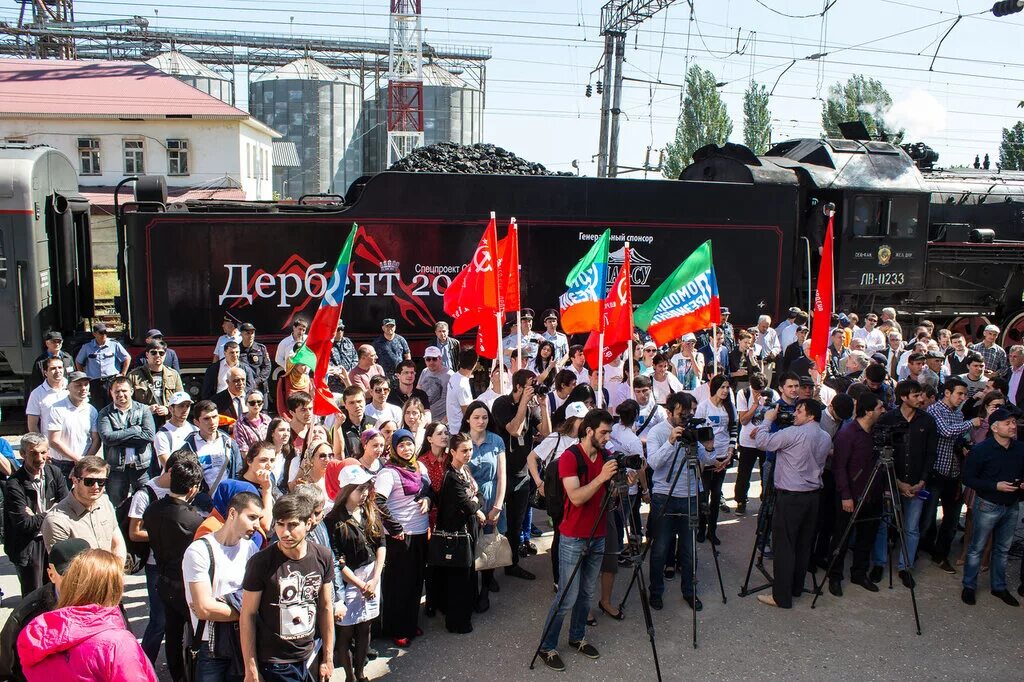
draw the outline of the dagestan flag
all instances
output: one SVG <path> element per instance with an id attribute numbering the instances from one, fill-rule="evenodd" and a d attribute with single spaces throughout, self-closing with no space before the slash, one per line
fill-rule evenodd
<path id="1" fill-rule="evenodd" d="M 811 335 L 811 358 L 816 362 L 818 371 L 823 372 L 826 366 L 826 353 L 829 342 L 833 292 L 833 216 L 829 215 L 828 221 L 819 269 L 814 305 Z"/>
<path id="2" fill-rule="evenodd" d="M 560 298 L 561 323 L 564 332 L 568 334 L 589 332 L 599 330 L 602 323 L 602 308 L 607 285 L 610 233 L 610 229 L 606 229 L 583 258 L 577 264 L 569 274 L 566 280 L 567 291 Z"/>
<path id="3" fill-rule="evenodd" d="M 631 288 L 630 249 L 627 244 L 624 248 L 623 263 L 613 284 L 604 302 L 604 356 L 603 363 L 599 362 L 600 343 L 599 332 L 591 332 L 584 347 L 585 357 L 590 367 L 595 368 L 602 364 L 608 364 L 627 349 L 633 330 L 633 314 Z"/>
<path id="4" fill-rule="evenodd" d="M 721 318 L 718 288 L 713 264 L 711 240 L 708 240 L 696 249 L 658 288 L 645 303 L 638 307 L 634 314 L 634 319 L 637 326 L 648 331 L 655 343 L 662 345 L 686 333 L 694 332 L 719 323 Z"/>
<path id="5" fill-rule="evenodd" d="M 312 321 L 304 344 L 296 349 L 292 362 L 308 366 L 312 371 L 313 396 L 314 400 L 313 408 L 314 414 L 322 416 L 340 412 L 327 385 L 326 378 L 331 349 L 341 315 L 348 277 L 350 270 L 354 241 L 359 229 L 358 224 L 353 224 L 351 232 L 342 248 L 332 275 L 326 287 L 320 304 Z"/>

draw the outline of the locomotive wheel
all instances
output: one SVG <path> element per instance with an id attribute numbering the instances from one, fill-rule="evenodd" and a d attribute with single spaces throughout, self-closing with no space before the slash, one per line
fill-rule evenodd
<path id="1" fill-rule="evenodd" d="M 961 316 L 956 318 L 946 327 L 953 333 L 960 333 L 964 335 L 970 344 L 981 340 L 984 327 L 991 323 L 987 317 L 983 316 Z M 1024 320 L 1022 320 L 1022 332 L 1024 332 Z"/>
<path id="2" fill-rule="evenodd" d="M 1001 344 L 1005 347 L 1024 343 L 1024 310 L 1020 310 L 1009 317 L 1003 327 Z"/>

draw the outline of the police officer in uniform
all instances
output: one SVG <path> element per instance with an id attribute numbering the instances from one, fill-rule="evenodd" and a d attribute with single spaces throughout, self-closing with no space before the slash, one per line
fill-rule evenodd
<path id="1" fill-rule="evenodd" d="M 130 367 L 131 357 L 121 344 L 109 338 L 109 330 L 104 323 L 100 322 L 93 325 L 94 339 L 82 345 L 75 358 L 76 368 L 86 374 L 90 380 L 90 401 L 98 410 L 110 403 L 108 387 L 111 380 L 118 375 L 126 374 Z"/>
<path id="2" fill-rule="evenodd" d="M 271 362 L 267 347 L 255 340 L 255 326 L 249 322 L 244 322 L 239 327 L 242 339 L 240 343 L 240 360 L 242 364 L 247 364 L 252 370 L 256 380 L 255 388 L 261 391 L 265 396 L 269 396 L 268 383 L 271 371 Z"/>

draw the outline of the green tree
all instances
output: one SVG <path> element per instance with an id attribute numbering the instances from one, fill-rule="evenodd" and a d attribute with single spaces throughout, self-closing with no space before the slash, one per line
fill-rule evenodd
<path id="1" fill-rule="evenodd" d="M 693 153 L 701 147 L 712 143 L 721 145 L 727 141 L 732 132 L 732 123 L 716 86 L 716 79 L 713 73 L 695 64 L 688 70 L 685 81 L 686 92 L 674 139 L 666 148 L 666 156 L 663 169 L 664 176 L 676 180 L 682 171 L 691 161 Z"/>
<path id="2" fill-rule="evenodd" d="M 1019 121 L 1010 128 L 1003 128 L 999 159 L 1000 168 L 1004 170 L 1024 170 L 1024 121 Z"/>
<path id="3" fill-rule="evenodd" d="M 744 95 L 743 111 L 744 115 L 744 144 L 757 155 L 764 154 L 769 148 L 772 130 L 771 125 L 771 114 L 769 108 L 769 98 L 767 89 L 763 84 L 759 84 L 752 80 L 749 85 Z"/>
<path id="4" fill-rule="evenodd" d="M 845 84 L 837 83 L 830 86 L 828 95 L 822 106 L 822 125 L 826 137 L 835 138 L 842 138 L 838 123 L 857 120 L 862 121 L 872 137 L 879 137 L 879 125 L 894 143 L 902 142 L 904 130 L 895 131 L 885 123 L 885 114 L 892 104 L 892 98 L 879 80 L 856 74 L 849 78 Z"/>

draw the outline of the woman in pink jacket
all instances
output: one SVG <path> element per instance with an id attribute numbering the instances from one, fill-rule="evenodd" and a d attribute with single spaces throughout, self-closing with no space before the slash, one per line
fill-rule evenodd
<path id="1" fill-rule="evenodd" d="M 17 644 L 27 682 L 60 680 L 64 682 L 118 682 L 130 680 L 156 682 L 157 678 L 153 668 L 134 636 L 127 628 L 119 607 L 123 592 L 123 570 L 121 560 L 110 552 L 91 548 L 74 559 L 63 578 L 56 610 L 39 615 L 21 632 Z"/>

